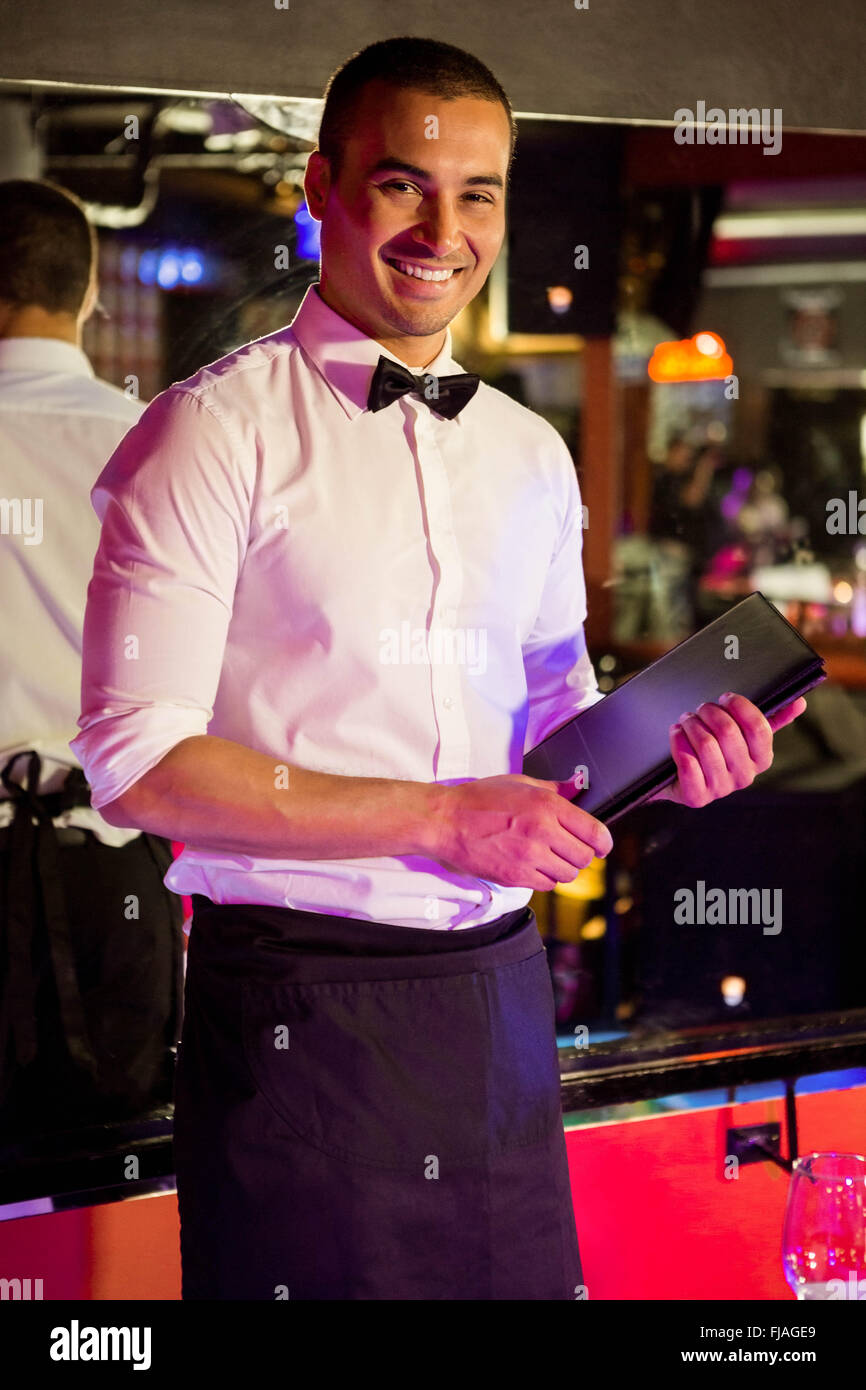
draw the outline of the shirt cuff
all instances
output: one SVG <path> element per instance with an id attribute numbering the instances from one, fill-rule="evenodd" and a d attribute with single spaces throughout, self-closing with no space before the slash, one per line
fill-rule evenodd
<path id="1" fill-rule="evenodd" d="M 68 744 L 81 763 L 91 790 L 91 805 L 97 810 L 122 795 L 181 741 L 188 737 L 207 734 L 208 714 L 200 709 L 160 706 L 143 709 L 139 708 L 116 714 L 103 714 L 84 721 L 83 730 Z"/>

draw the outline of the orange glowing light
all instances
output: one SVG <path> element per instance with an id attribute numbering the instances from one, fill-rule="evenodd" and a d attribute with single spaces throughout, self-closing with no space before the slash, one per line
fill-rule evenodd
<path id="1" fill-rule="evenodd" d="M 673 342 L 663 342 L 656 345 L 648 366 L 648 374 L 653 381 L 661 383 L 682 382 L 697 380 L 724 379 L 733 374 L 733 363 L 720 336 L 707 330 L 695 334 L 692 338 Z"/>
<path id="2" fill-rule="evenodd" d="M 548 287 L 547 292 L 547 297 L 550 308 L 556 313 L 564 313 L 570 308 L 573 301 L 573 293 L 568 287 L 559 285 Z"/>

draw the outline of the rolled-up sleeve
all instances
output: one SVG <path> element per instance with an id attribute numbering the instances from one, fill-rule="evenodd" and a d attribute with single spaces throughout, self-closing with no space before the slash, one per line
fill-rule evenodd
<path id="1" fill-rule="evenodd" d="M 529 709 L 524 751 L 531 749 L 577 712 L 603 699 L 586 647 L 584 628 L 587 610 L 582 558 L 583 544 L 582 507 L 576 472 L 565 444 L 559 440 L 557 481 L 562 504 L 563 522 L 547 575 L 537 617 L 531 634 L 522 647 L 527 683 Z"/>
<path id="2" fill-rule="evenodd" d="M 91 491 L 92 504 L 103 525 L 88 592 L 83 639 L 80 734 L 70 743 L 90 783 L 92 805 L 97 809 L 122 795 L 182 739 L 207 732 L 219 680 L 237 580 L 248 542 L 252 487 L 244 469 L 243 450 L 231 433 L 229 421 L 218 417 L 194 395 L 174 386 L 156 398 L 121 442 Z"/>

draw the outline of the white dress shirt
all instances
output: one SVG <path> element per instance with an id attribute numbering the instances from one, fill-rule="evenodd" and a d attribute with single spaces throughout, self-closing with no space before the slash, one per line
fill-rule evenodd
<path id="1" fill-rule="evenodd" d="M 139 419 L 145 405 L 97 378 L 86 355 L 73 343 L 51 338 L 11 337 L 0 340 L 0 768 L 18 751 L 34 748 L 42 759 L 41 793 L 58 791 L 69 769 L 79 764 L 68 747 L 80 711 L 81 643 L 86 594 L 101 530 L 90 502 L 90 490 L 127 429 Z M 55 824 L 91 829 L 103 842 L 116 846 L 126 843 L 140 832 L 113 828 L 93 809 L 80 806 L 55 817 Z M 0 783 L 0 828 L 10 823 L 14 806 Z M 14 766 L 15 781 L 22 782 L 27 770 L 23 757 Z"/>
<path id="2" fill-rule="evenodd" d="M 333 774 L 450 783 L 521 771 L 522 754 L 573 713 L 602 698 L 585 648 L 581 508 L 574 466 L 562 438 L 545 420 L 484 383 L 455 420 L 442 419 L 419 397 L 405 396 L 376 413 L 366 408 L 369 385 L 380 355 L 399 360 L 328 307 L 312 285 L 290 326 L 246 345 L 157 396 L 114 454 L 91 494 L 103 525 L 86 615 L 80 734 L 73 742 L 100 806 L 122 794 L 182 739 L 208 732 L 270 755 L 275 762 Z M 268 904 L 429 929 L 469 928 L 526 905 L 532 892 L 449 871 L 418 855 L 310 862 L 186 847 L 164 880 L 175 893 L 202 893 L 215 902 Z M 433 377 L 458 372 L 448 329 L 443 350 L 423 371 Z"/>

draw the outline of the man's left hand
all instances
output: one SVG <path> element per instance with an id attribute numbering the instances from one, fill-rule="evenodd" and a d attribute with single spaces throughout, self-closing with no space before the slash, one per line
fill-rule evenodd
<path id="1" fill-rule="evenodd" d="M 768 718 L 746 697 L 732 692 L 716 701 L 700 705 L 697 711 L 682 715 L 670 733 L 671 754 L 677 767 L 678 779 L 648 799 L 652 801 L 668 800 L 687 807 L 698 808 L 750 785 L 757 775 L 767 770 L 773 761 L 773 733 L 806 711 L 806 699 L 799 697 Z"/>

